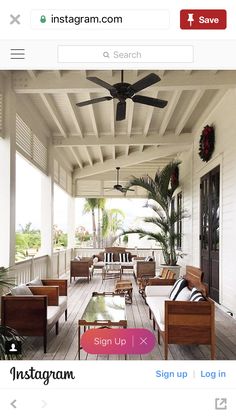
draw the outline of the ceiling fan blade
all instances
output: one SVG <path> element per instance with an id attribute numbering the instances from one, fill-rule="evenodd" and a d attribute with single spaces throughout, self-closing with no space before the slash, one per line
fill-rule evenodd
<path id="1" fill-rule="evenodd" d="M 126 102 L 118 102 L 116 112 L 116 121 L 120 121 L 125 119 L 126 117 Z"/>
<path id="2" fill-rule="evenodd" d="M 99 85 L 99 86 L 103 87 L 111 92 L 112 90 L 112 92 L 116 92 L 116 88 L 114 88 L 114 86 L 104 81 L 99 78 L 95 77 L 87 77 L 87 80 L 94 82 L 94 83 Z"/>
<path id="3" fill-rule="evenodd" d="M 108 101 L 114 99 L 110 96 L 104 96 L 106 97 L 96 98 L 86 101 L 77 103 L 76 106 L 81 107 L 86 106 L 91 104 L 95 104 L 101 102 Z"/>
<path id="4" fill-rule="evenodd" d="M 143 78 L 132 85 L 130 87 L 134 93 L 136 93 L 158 82 L 161 80 L 159 76 L 154 73 L 150 73 L 149 75 Z"/>
<path id="5" fill-rule="evenodd" d="M 160 108 L 164 108 L 167 105 L 168 101 L 155 98 L 140 95 L 136 95 L 132 97 L 132 101 L 146 105 L 152 106 Z"/>

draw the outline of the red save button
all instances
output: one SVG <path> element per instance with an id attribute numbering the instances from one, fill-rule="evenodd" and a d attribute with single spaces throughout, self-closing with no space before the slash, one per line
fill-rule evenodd
<path id="1" fill-rule="evenodd" d="M 211 10 L 201 9 L 185 9 L 180 11 L 180 28 L 184 30 L 222 30 L 226 29 L 227 25 L 227 14 L 226 10 L 221 9 L 217 10 L 215 9 Z"/>

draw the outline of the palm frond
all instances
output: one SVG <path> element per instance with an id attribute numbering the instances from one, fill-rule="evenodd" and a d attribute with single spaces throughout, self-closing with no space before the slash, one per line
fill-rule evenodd
<path id="1" fill-rule="evenodd" d="M 146 190 L 148 194 L 148 198 L 151 199 L 155 198 L 156 194 L 156 185 L 153 179 L 148 175 L 138 178 L 136 177 L 132 177 L 130 181 L 127 183 L 126 188 L 129 188 L 133 186 L 138 186 Z"/>
<path id="2" fill-rule="evenodd" d="M 168 197 L 172 197 L 174 192 L 176 188 L 172 188 L 170 184 L 171 180 L 171 178 L 177 166 L 178 167 L 180 163 L 180 161 L 172 161 L 162 169 L 160 173 L 158 174 L 159 182 L 159 189 L 162 196 L 166 197 L 166 200 Z"/>

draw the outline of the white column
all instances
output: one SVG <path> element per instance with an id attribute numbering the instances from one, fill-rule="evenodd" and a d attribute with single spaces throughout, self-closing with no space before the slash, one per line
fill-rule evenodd
<path id="1" fill-rule="evenodd" d="M 48 255 L 49 259 L 48 264 L 48 276 L 51 276 L 53 273 L 53 229 L 54 207 L 54 164 L 53 147 L 50 143 L 48 149 L 48 176 L 42 176 L 42 181 L 41 204 L 41 255 Z"/>
<path id="2" fill-rule="evenodd" d="M 75 245 L 75 198 L 69 195 L 68 194 L 68 199 L 67 224 L 68 244 L 67 246 L 70 250 L 71 248 L 73 249 Z"/>
<path id="3" fill-rule="evenodd" d="M 3 119 L 4 129 L 3 138 L 0 138 L 0 266 L 13 266 L 15 263 L 15 199 L 16 177 L 16 117 L 15 94 L 12 90 L 11 85 L 11 79 L 9 75 L 9 79 L 4 79 L 4 121 Z"/>

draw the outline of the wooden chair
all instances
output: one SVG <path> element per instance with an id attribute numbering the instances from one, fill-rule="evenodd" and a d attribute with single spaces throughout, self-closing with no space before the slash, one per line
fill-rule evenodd
<path id="1" fill-rule="evenodd" d="M 135 265 L 134 268 L 134 275 L 136 279 L 136 280 L 138 284 L 139 279 L 140 279 L 145 276 L 154 277 L 155 275 L 156 265 L 155 261 L 151 261 L 137 260 Z"/>
<path id="2" fill-rule="evenodd" d="M 175 278 L 175 272 L 174 272 L 170 270 L 168 270 L 167 274 L 165 279 L 174 280 Z"/>
<path id="3" fill-rule="evenodd" d="M 71 261 L 70 266 L 70 283 L 72 282 L 72 278 L 85 278 L 89 281 L 88 282 L 92 279 L 93 270 L 92 261 L 91 259 L 87 260 L 79 260 L 81 261 L 75 260 Z"/>
<path id="4" fill-rule="evenodd" d="M 1 324 L 13 328 L 22 336 L 36 336 L 43 337 L 44 345 L 44 354 L 47 350 L 47 340 L 48 332 L 55 326 L 56 335 L 59 333 L 59 320 L 64 313 L 67 321 L 67 280 L 49 280 L 43 280 L 44 286 L 28 286 L 32 293 L 32 295 L 13 295 L 10 293 L 1 297 Z M 64 300 L 59 300 L 64 298 Z"/>
<path id="5" fill-rule="evenodd" d="M 158 278 L 162 279 L 166 279 L 169 271 L 168 268 L 163 268 L 160 274 L 159 276 L 158 274 Z"/>

